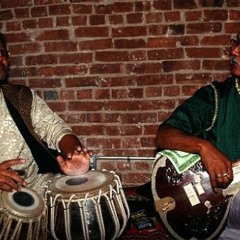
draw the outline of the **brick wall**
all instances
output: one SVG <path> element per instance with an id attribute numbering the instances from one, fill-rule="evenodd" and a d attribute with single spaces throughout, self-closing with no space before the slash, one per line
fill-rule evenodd
<path id="1" fill-rule="evenodd" d="M 230 36 L 239 30 L 240 7 L 240 0 L 224 0 L 222 6 L 205 7 L 201 4 L 214 1 L 192 0 L 118 0 L 0 0 L 0 30 L 7 35 L 11 57 L 11 81 L 32 87 L 47 101 L 48 105 L 70 124 L 74 131 L 90 149 L 94 150 L 97 155 L 132 156 L 146 156 L 153 157 L 155 153 L 154 139 L 159 123 L 165 119 L 180 102 L 192 95 L 195 90 L 202 85 L 208 83 L 214 78 L 222 81 L 228 74 L 228 53 Z M 108 161 L 102 163 L 120 172 L 127 183 L 135 184 L 146 181 L 150 178 L 151 164 L 147 161 L 133 162 L 129 165 L 124 162 Z"/>

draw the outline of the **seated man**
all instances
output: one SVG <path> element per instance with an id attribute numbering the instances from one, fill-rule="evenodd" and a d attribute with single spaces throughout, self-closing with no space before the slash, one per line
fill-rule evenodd
<path id="1" fill-rule="evenodd" d="M 37 157 L 40 164 L 44 169 L 44 172 L 53 171 L 48 169 L 48 165 L 52 165 L 55 160 L 61 172 L 68 175 L 77 175 L 85 173 L 89 169 L 90 159 L 90 153 L 80 142 L 63 120 L 59 116 L 52 112 L 45 102 L 32 90 L 26 87 L 18 85 L 8 84 L 7 81 L 9 66 L 9 55 L 6 44 L 5 36 L 0 33 L 0 106 L 1 110 L 0 119 L 1 123 L 0 128 L 0 190 L 7 191 L 20 190 L 22 186 L 28 186 L 34 189 L 40 193 L 42 193 L 44 187 L 44 183 L 52 177 L 53 173 L 39 173 L 39 166 L 36 161 Z M 58 150 L 58 156 L 49 160 L 46 156 L 51 155 L 42 155 L 46 149 L 40 140 L 44 140 L 50 148 Z M 23 113 L 27 111 L 29 105 L 29 115 L 25 119 L 27 128 L 23 129 L 19 125 L 23 126 L 25 123 L 17 123 L 16 119 L 19 120 L 19 116 L 13 119 L 13 112 L 19 114 L 16 109 L 20 110 L 22 117 L 24 118 Z M 34 135 L 39 139 L 35 141 L 35 137 L 28 139 L 24 137 L 22 133 L 26 132 L 29 127 L 30 137 Z M 34 149 L 29 146 L 36 141 Z M 37 153 L 36 149 L 42 149 Z M 37 146 L 40 141 L 40 148 Z M 29 98 L 24 100 L 25 96 Z"/>
<path id="2" fill-rule="evenodd" d="M 240 158 L 240 131 L 238 128 L 240 120 L 240 38 L 239 33 L 235 38 L 231 40 L 231 76 L 223 82 L 214 81 L 209 85 L 201 88 L 190 98 L 186 100 L 183 104 L 179 106 L 167 120 L 161 124 L 158 131 L 156 140 L 158 149 L 166 149 L 178 150 L 192 153 L 196 153 L 200 155 L 202 162 L 209 174 L 211 182 L 213 188 L 225 188 L 230 184 L 233 178 L 232 163 Z M 235 197 L 230 211 L 226 228 L 219 239 L 239 239 L 240 233 L 240 192 Z"/>

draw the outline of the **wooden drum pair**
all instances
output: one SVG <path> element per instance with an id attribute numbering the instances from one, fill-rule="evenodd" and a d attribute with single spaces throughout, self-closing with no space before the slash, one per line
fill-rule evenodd
<path id="1" fill-rule="evenodd" d="M 0 199 L 0 240 L 44 240 L 48 239 L 75 240 L 86 240 L 90 239 L 103 240 L 117 239 L 123 231 L 129 218 L 130 212 L 122 187 L 119 177 L 114 172 L 100 171 L 90 171 L 80 176 L 55 175 L 46 186 L 45 198 L 40 197 L 35 191 L 24 187 L 20 192 L 1 192 Z"/>

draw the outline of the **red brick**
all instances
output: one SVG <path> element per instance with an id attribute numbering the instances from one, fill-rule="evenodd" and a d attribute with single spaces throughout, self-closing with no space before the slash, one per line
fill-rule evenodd
<path id="1" fill-rule="evenodd" d="M 215 57 L 216 58 L 220 58 L 222 53 L 221 54 L 221 49 L 217 48 L 209 47 L 211 48 L 202 47 L 200 48 L 189 48 L 185 50 L 186 52 L 186 56 L 189 58 L 211 58 Z"/>
<path id="2" fill-rule="evenodd" d="M 136 26 L 132 27 L 131 26 L 127 27 L 123 27 L 113 28 L 112 31 L 113 37 L 122 37 L 145 36 L 147 35 L 147 28 L 144 26 Z"/>
<path id="3" fill-rule="evenodd" d="M 86 25 L 87 19 L 87 17 L 85 16 L 79 15 L 81 16 L 73 16 L 72 19 L 72 24 L 75 26 L 82 26 Z"/>
<path id="4" fill-rule="evenodd" d="M 165 72 L 177 71 L 182 70 L 190 70 L 188 69 L 195 70 L 199 70 L 201 65 L 199 60 L 185 60 L 183 61 L 164 61 L 162 64 L 164 73 Z"/>
<path id="5" fill-rule="evenodd" d="M 151 1 L 135 1 L 135 8 L 136 12 L 147 12 L 151 10 Z"/>
<path id="6" fill-rule="evenodd" d="M 60 64 L 74 64 L 89 63 L 93 61 L 92 53 L 72 53 L 74 54 L 69 53 L 65 53 L 60 55 L 59 55 L 58 59 Z"/>
<path id="7" fill-rule="evenodd" d="M 58 60 L 56 55 L 52 55 L 48 54 L 48 55 L 29 56 L 28 57 L 27 56 L 25 61 L 27 65 L 40 65 L 57 64 Z"/>
<path id="8" fill-rule="evenodd" d="M 180 87 L 178 86 L 169 86 L 171 87 L 164 86 L 163 89 L 163 95 L 166 96 L 179 96 L 181 92 L 180 89 Z"/>
<path id="9" fill-rule="evenodd" d="M 114 44 L 116 48 L 122 49 L 126 49 L 141 48 L 145 48 L 146 46 L 147 45 L 145 40 L 143 39 L 116 39 L 115 41 L 114 39 Z"/>
<path id="10" fill-rule="evenodd" d="M 206 21 L 226 21 L 228 18 L 228 11 L 226 10 L 221 9 L 219 10 L 205 10 L 204 13 L 204 17 Z"/>
<path id="11" fill-rule="evenodd" d="M 148 88 L 147 86 L 145 91 L 146 97 L 150 98 L 157 97 L 161 97 L 162 95 L 162 86 L 154 86 L 150 87 L 150 85 Z"/>
<path id="12" fill-rule="evenodd" d="M 144 161 L 134 161 L 134 163 L 132 165 L 133 169 L 137 171 L 150 171 L 152 166 L 152 163 L 150 161 L 146 161 L 142 160 Z"/>
<path id="13" fill-rule="evenodd" d="M 227 2 L 227 7 L 240 7 L 240 2 L 237 0 L 229 0 L 225 1 Z"/>
<path id="14" fill-rule="evenodd" d="M 137 184 L 142 185 L 142 183 L 144 183 L 149 182 L 149 181 L 151 178 L 151 174 L 149 173 L 145 173 L 133 172 L 135 173 L 131 173 L 125 174 L 123 175 L 122 178 L 123 183 L 134 184 L 135 187 Z"/>
<path id="15" fill-rule="evenodd" d="M 49 28 L 52 28 L 53 26 L 53 19 L 51 18 L 42 18 L 38 20 L 38 25 L 40 29 L 43 28 L 47 28 L 45 27 Z"/>
<path id="16" fill-rule="evenodd" d="M 79 27 L 75 29 L 75 33 L 76 37 L 81 37 L 79 38 L 88 37 L 108 37 L 109 35 L 109 28 L 107 27 L 101 27 L 97 26 L 99 27 L 93 26 L 95 27 Z"/>
<path id="17" fill-rule="evenodd" d="M 240 17 L 240 11 L 238 10 L 229 10 L 229 19 L 231 20 L 238 21 Z"/>
<path id="18" fill-rule="evenodd" d="M 196 2 L 193 0 L 184 1 L 180 0 L 173 0 L 173 7 L 176 9 L 193 9 L 197 8 Z"/>
<path id="19" fill-rule="evenodd" d="M 113 40 L 108 38 L 104 39 L 105 38 L 101 39 L 92 40 L 84 41 L 80 41 L 79 44 L 79 49 L 82 50 L 93 50 L 104 49 L 108 49 L 112 48 L 113 44 L 112 41 Z"/>
<path id="20" fill-rule="evenodd" d="M 219 71 L 225 71 L 229 65 L 229 60 L 204 60 L 202 64 L 203 68 L 203 69 Z"/>
<path id="21" fill-rule="evenodd" d="M 110 97 L 110 90 L 108 89 L 96 89 L 94 92 L 94 98 L 97 99 L 109 99 Z"/>
<path id="22" fill-rule="evenodd" d="M 60 93 L 60 100 L 67 100 L 67 101 L 71 100 L 75 100 L 76 98 L 76 91 L 74 90 L 61 90 Z"/>
<path id="23" fill-rule="evenodd" d="M 60 5 L 53 5 L 49 6 L 49 14 L 52 15 L 67 15 L 71 14 L 70 6 L 71 7 L 69 4 L 62 4 Z"/>
<path id="24" fill-rule="evenodd" d="M 12 22 L 8 22 L 6 25 L 7 30 L 10 31 L 20 31 L 21 29 L 21 23 L 18 21 L 14 21 Z"/>
<path id="25" fill-rule="evenodd" d="M 166 0 L 154 0 L 153 3 L 153 7 L 157 10 L 163 11 L 164 10 L 171 10 L 172 8 L 172 1 Z"/>
<path id="26" fill-rule="evenodd" d="M 58 88 L 62 87 L 61 83 L 61 79 L 55 78 L 54 79 L 48 78 L 50 79 L 46 78 L 40 78 L 38 79 L 29 79 L 29 87 L 36 89 L 37 88 L 50 88 L 48 89 L 54 88 Z"/>
<path id="27" fill-rule="evenodd" d="M 112 52 L 114 51 L 109 52 L 111 51 L 103 51 L 105 52 L 101 51 L 103 52 L 96 52 L 95 55 L 95 60 L 99 62 L 113 62 L 124 61 L 128 61 L 129 59 L 128 52 L 122 51 L 118 51 L 118 52 L 116 51 Z"/>
<path id="28" fill-rule="evenodd" d="M 36 37 L 37 42 L 38 41 L 55 40 L 68 40 L 69 36 L 69 34 L 68 30 L 46 30 L 42 32 Z"/>
<path id="29" fill-rule="evenodd" d="M 181 13 L 177 11 L 173 11 L 175 12 L 166 12 L 164 15 L 165 21 L 168 22 L 176 22 L 181 20 Z"/>
<path id="30" fill-rule="evenodd" d="M 123 16 L 121 15 L 111 15 L 110 17 L 109 15 L 109 20 L 110 24 L 115 25 L 124 23 L 123 22 Z"/>
<path id="31" fill-rule="evenodd" d="M 204 13 L 200 10 L 196 11 L 189 11 L 188 13 L 188 10 L 185 14 L 185 17 L 186 21 L 199 21 L 197 22 L 201 21 L 201 19 L 203 14 Z"/>
<path id="32" fill-rule="evenodd" d="M 14 8 L 14 12 L 16 17 L 19 18 L 28 18 L 30 15 L 30 8 Z"/>
<path id="33" fill-rule="evenodd" d="M 169 49 L 155 50 L 151 50 L 147 52 L 149 61 L 150 60 L 156 60 L 171 59 L 175 59 L 184 58 L 184 53 L 183 49 L 179 48 L 175 48 L 177 49 Z"/>
<path id="34" fill-rule="evenodd" d="M 127 14 L 126 19 L 127 17 L 127 23 L 131 24 L 136 23 L 142 23 L 143 21 L 143 14 L 139 13 L 130 13 L 132 14 Z"/>
<path id="35" fill-rule="evenodd" d="M 112 4 L 98 4 L 100 5 L 96 5 L 95 8 L 95 12 L 98 14 L 112 14 Z"/>
<path id="36" fill-rule="evenodd" d="M 132 2 L 114 2 L 113 5 L 113 12 L 117 12 L 115 13 L 122 12 L 132 12 L 134 8 L 134 3 Z"/>
<path id="37" fill-rule="evenodd" d="M 101 25 L 105 24 L 105 15 L 91 15 L 89 20 L 91 25 Z"/>
<path id="38" fill-rule="evenodd" d="M 79 89 L 81 90 L 77 90 L 77 99 L 92 99 L 93 97 L 93 90 L 91 89 Z"/>
<path id="39" fill-rule="evenodd" d="M 1 0 L 1 8 L 16 8 L 20 7 L 31 6 L 32 4 L 32 0 L 23 0 L 19 1 L 11 0 Z"/>
<path id="40" fill-rule="evenodd" d="M 64 52 L 73 51 L 77 51 L 77 43 L 69 41 L 61 41 L 57 42 L 48 42 L 44 43 L 44 47 L 46 52 Z"/>
<path id="41" fill-rule="evenodd" d="M 117 64 L 93 64 L 90 68 L 90 73 L 93 74 L 105 74 L 120 73 L 121 71 L 121 65 Z"/>
<path id="42" fill-rule="evenodd" d="M 163 16 L 164 15 L 160 12 L 150 12 L 146 14 L 146 22 L 150 24 L 151 23 L 158 23 L 162 22 Z"/>
<path id="43" fill-rule="evenodd" d="M 229 39 L 232 37 L 228 35 L 219 35 L 217 36 L 204 36 L 201 40 L 201 45 L 209 45 L 216 46 L 217 43 L 219 46 L 224 45 L 229 45 Z"/>
<path id="44" fill-rule="evenodd" d="M 223 26 L 221 22 L 215 22 L 213 23 L 192 23 L 191 25 L 191 23 L 186 26 L 186 30 L 187 34 L 201 34 L 206 33 L 204 34 L 214 33 L 218 33 L 222 31 Z"/>
<path id="45" fill-rule="evenodd" d="M 55 112 L 64 112 L 66 108 L 66 103 L 64 102 L 47 102 L 48 106 Z"/>
<path id="46" fill-rule="evenodd" d="M 31 8 L 31 16 L 34 17 L 42 17 L 47 16 L 47 10 L 46 6 L 41 6 L 43 7 L 35 7 Z"/>
<path id="47" fill-rule="evenodd" d="M 92 5 L 77 4 L 73 4 L 72 6 L 73 10 L 73 13 L 80 14 L 91 14 L 93 10 L 93 9 Z"/>
<path id="48" fill-rule="evenodd" d="M 132 124 L 149 123 L 153 123 L 157 121 L 157 114 L 153 112 L 152 113 L 146 112 L 148 113 L 142 112 L 138 112 L 140 113 L 133 112 L 135 113 L 126 113 L 122 116 L 121 117 L 121 122 L 124 124 Z"/>
<path id="49" fill-rule="evenodd" d="M 162 64 L 160 63 L 151 62 L 153 63 L 147 63 L 127 64 L 127 72 L 131 73 L 130 74 L 134 73 L 139 74 L 143 74 L 156 73 L 160 73 L 162 70 Z"/>
<path id="50" fill-rule="evenodd" d="M 148 41 L 148 47 L 151 48 L 164 48 L 168 47 L 169 48 L 176 47 L 176 44 L 178 40 L 178 38 L 174 37 L 152 37 L 154 38 L 149 38 Z"/>
<path id="51" fill-rule="evenodd" d="M 8 20 L 13 19 L 13 15 L 11 11 L 9 10 L 3 10 L 5 11 L 0 11 L 0 21 L 4 20 Z"/>
<path id="52" fill-rule="evenodd" d="M 69 26 L 69 23 L 71 18 L 68 16 L 67 17 L 63 16 L 58 16 L 56 19 L 56 25 L 59 26 L 63 26 L 61 27 L 65 26 Z"/>

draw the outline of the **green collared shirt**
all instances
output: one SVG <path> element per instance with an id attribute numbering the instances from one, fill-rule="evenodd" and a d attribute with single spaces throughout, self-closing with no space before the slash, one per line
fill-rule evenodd
<path id="1" fill-rule="evenodd" d="M 236 84 L 237 79 L 231 77 L 223 82 L 219 82 L 215 81 L 211 84 L 198 89 L 195 94 L 184 102 L 183 104 L 176 108 L 172 115 L 163 123 L 179 129 L 188 134 L 194 135 L 208 140 L 214 144 L 217 148 L 228 156 L 230 160 L 234 161 L 240 158 L 240 130 L 239 126 L 240 122 L 240 94 L 238 91 Z"/>

